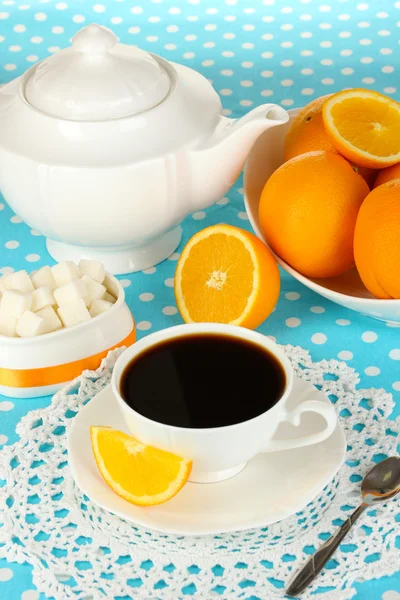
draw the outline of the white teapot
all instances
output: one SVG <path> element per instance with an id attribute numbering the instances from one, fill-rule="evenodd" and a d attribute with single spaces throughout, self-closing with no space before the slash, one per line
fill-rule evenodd
<path id="1" fill-rule="evenodd" d="M 117 37 L 108 29 L 93 23 L 80 31 L 72 38 L 72 46 L 35 65 L 20 77 L 0 88 L 0 188 L 11 208 L 30 226 L 46 236 L 48 252 L 57 260 L 77 260 L 83 257 L 102 261 L 110 273 L 119 274 L 145 269 L 163 260 L 175 250 L 181 239 L 180 223 L 188 214 L 211 205 L 223 196 L 234 183 L 255 140 L 264 130 L 289 120 L 286 111 L 277 105 L 269 104 L 258 107 L 239 120 L 224 118 L 219 97 L 206 78 L 190 68 L 170 62 L 132 46 L 117 43 Z"/>

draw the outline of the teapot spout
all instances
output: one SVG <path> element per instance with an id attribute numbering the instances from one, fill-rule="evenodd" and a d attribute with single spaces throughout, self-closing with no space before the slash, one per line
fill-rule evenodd
<path id="1" fill-rule="evenodd" d="M 239 119 L 233 119 L 221 117 L 212 137 L 205 141 L 193 151 L 192 156 L 193 173 L 194 177 L 193 186 L 194 195 L 193 199 L 195 203 L 193 210 L 197 210 L 212 204 L 224 195 L 234 183 L 239 175 L 254 143 L 263 132 L 272 127 L 286 123 L 289 118 L 288 113 L 280 106 L 273 104 L 264 104 L 254 109 Z"/>

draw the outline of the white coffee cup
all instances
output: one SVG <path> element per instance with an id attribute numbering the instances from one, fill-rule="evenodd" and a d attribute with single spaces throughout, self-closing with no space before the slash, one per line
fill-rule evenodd
<path id="1" fill-rule="evenodd" d="M 118 400 L 125 421 L 132 435 L 145 444 L 150 445 L 192 460 L 193 464 L 190 481 L 202 483 L 222 481 L 239 473 L 250 459 L 260 452 L 270 452 L 306 446 L 321 442 L 332 434 L 337 424 L 337 415 L 333 406 L 319 401 L 305 401 L 292 410 L 286 409 L 286 402 L 293 386 L 294 373 L 289 361 L 280 347 L 264 335 L 242 327 L 210 323 L 197 323 L 177 326 L 162 330 L 146 336 L 124 351 L 117 360 L 112 377 L 112 385 L 113 391 Z M 143 416 L 127 405 L 121 394 L 120 388 L 121 376 L 126 366 L 146 349 L 166 340 L 203 333 L 223 335 L 252 342 L 266 349 L 277 358 L 285 371 L 286 383 L 282 396 L 274 406 L 255 418 L 233 425 L 202 429 L 178 427 L 160 423 Z M 319 432 L 294 439 L 278 440 L 272 439 L 280 423 L 287 421 L 297 426 L 300 422 L 301 415 L 306 412 L 319 413 L 326 421 L 326 427 Z M 165 401 L 168 402 L 168 390 L 165 390 Z M 203 373 L 201 377 L 207 377 L 207 373 Z"/>

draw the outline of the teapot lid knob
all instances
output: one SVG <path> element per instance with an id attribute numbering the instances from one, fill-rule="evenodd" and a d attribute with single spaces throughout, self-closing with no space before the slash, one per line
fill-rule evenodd
<path id="1" fill-rule="evenodd" d="M 82 29 L 75 34 L 72 39 L 72 47 L 76 50 L 85 53 L 102 53 L 107 51 L 114 47 L 118 42 L 117 36 L 110 30 L 93 23 Z"/>

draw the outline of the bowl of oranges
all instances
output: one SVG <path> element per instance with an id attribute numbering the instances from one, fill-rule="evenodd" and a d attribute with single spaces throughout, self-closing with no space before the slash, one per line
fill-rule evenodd
<path id="1" fill-rule="evenodd" d="M 400 104 L 392 99 L 372 90 L 350 89 L 316 99 L 301 110 L 291 110 L 289 123 L 270 130 L 261 136 L 252 149 L 245 167 L 245 207 L 254 231 L 271 249 L 280 265 L 296 279 L 320 295 L 345 307 L 387 322 L 400 323 Z"/>

